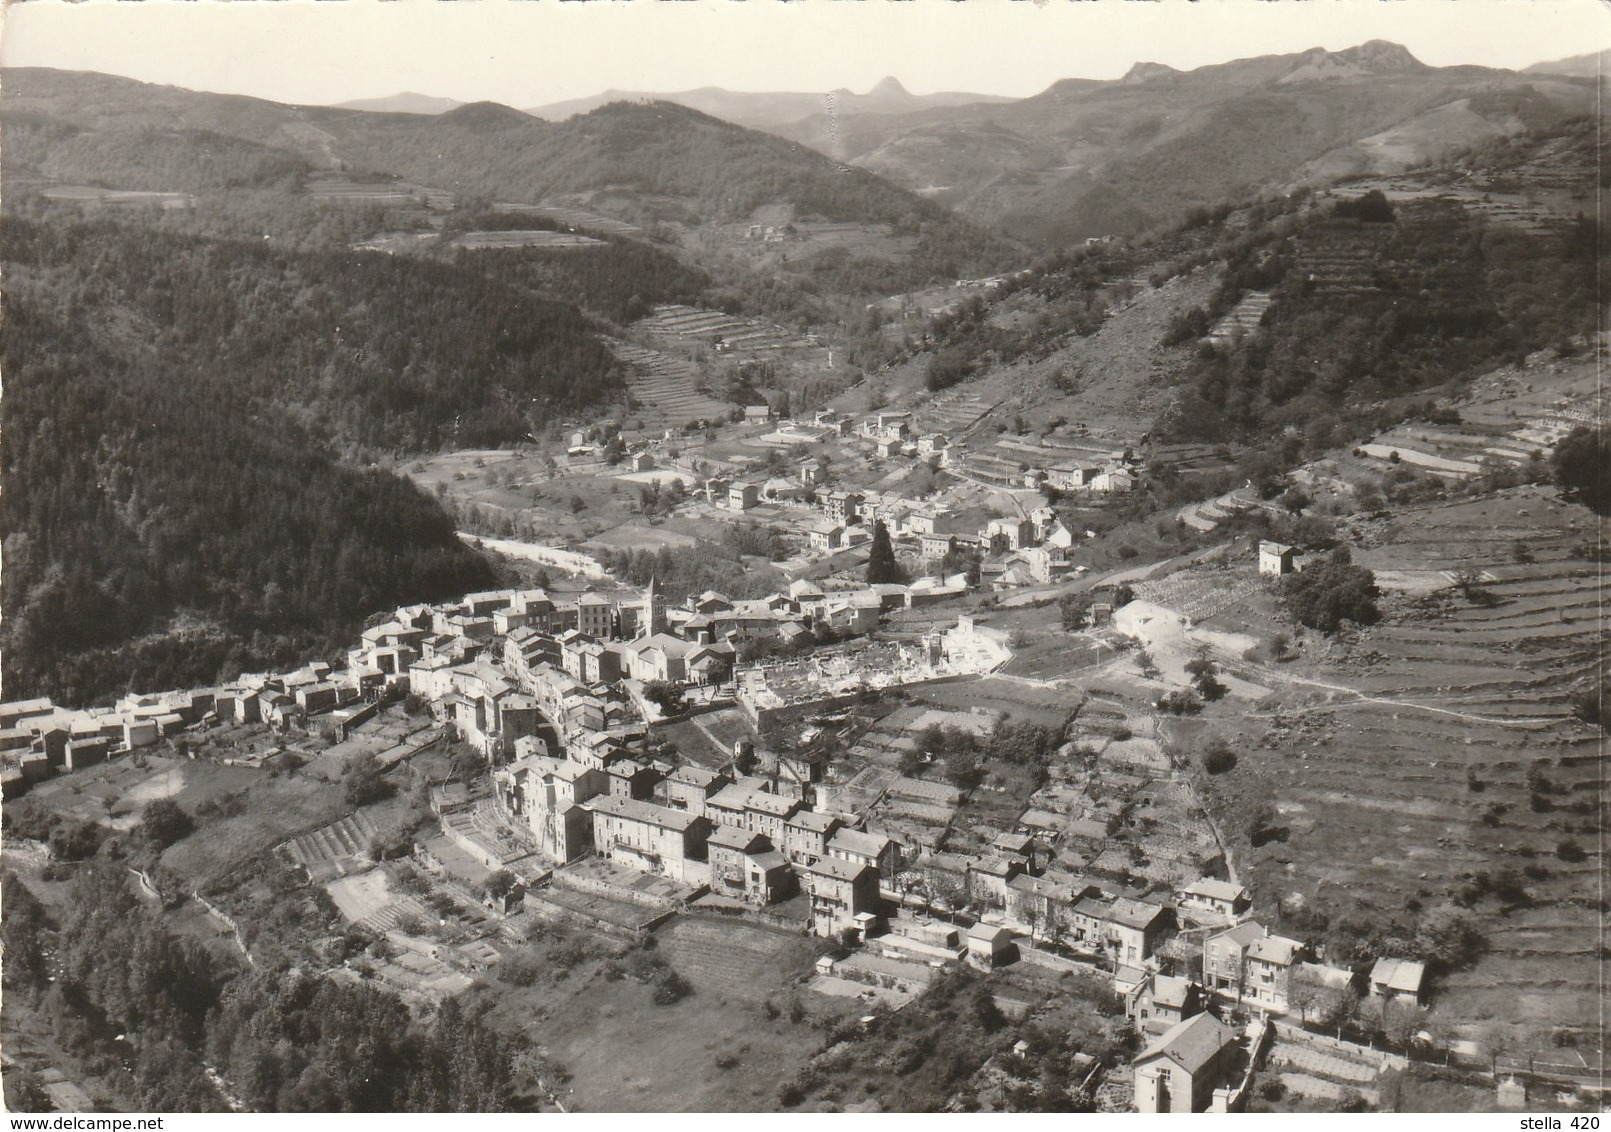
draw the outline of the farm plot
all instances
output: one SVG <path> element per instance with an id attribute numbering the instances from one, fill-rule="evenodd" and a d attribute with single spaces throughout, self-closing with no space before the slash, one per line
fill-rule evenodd
<path id="1" fill-rule="evenodd" d="M 612 353 L 632 369 L 627 382 L 629 396 L 634 403 L 633 414 L 647 428 L 681 427 L 693 421 L 724 419 L 733 406 L 699 391 L 700 370 L 693 362 L 635 344 L 613 339 L 606 342 Z"/>
<path id="2" fill-rule="evenodd" d="M 1490 497 L 1418 508 L 1364 534 L 1364 561 L 1390 569 L 1482 569 L 1492 576 L 1480 601 L 1455 592 L 1385 600 L 1385 621 L 1344 640 L 1304 643 L 1305 660 L 1269 670 L 1277 691 L 1259 714 L 1225 726 L 1240 760 L 1234 771 L 1211 780 L 1205 801 L 1236 842 L 1257 899 L 1264 904 L 1299 899 L 1331 917 L 1414 927 L 1415 911 L 1464 893 L 1482 922 L 1486 950 L 1469 969 L 1454 972 L 1436 992 L 1436 1011 L 1456 1026 L 1492 1019 L 1514 1026 L 1522 1040 L 1549 1041 L 1549 1028 L 1597 1026 L 1597 938 L 1588 892 L 1605 863 L 1597 855 L 1604 812 L 1602 735 L 1573 718 L 1573 697 L 1598 678 L 1606 629 L 1580 528 L 1588 513 L 1563 507 L 1542 489 L 1516 489 Z M 1267 801 L 1266 845 L 1247 852 L 1249 823 Z M 1483 889 L 1496 875 L 1517 878 L 1503 898 Z"/>
<path id="3" fill-rule="evenodd" d="M 999 676 L 986 676 L 909 688 L 912 700 L 935 705 L 943 709 L 967 712 L 978 711 L 1010 715 L 1014 721 L 1057 726 L 1066 721 L 1078 702 L 1078 692 L 1058 692 L 1038 682 L 1021 681 Z"/>
<path id="4" fill-rule="evenodd" d="M 362 811 L 357 811 L 339 821 L 293 838 L 283 847 L 288 856 L 307 871 L 316 884 L 330 878 L 345 876 L 356 867 L 368 868 L 364 855 L 377 830 L 372 819 Z"/>
<path id="5" fill-rule="evenodd" d="M 374 931 L 391 931 L 410 921 L 426 922 L 428 914 L 422 904 L 411 896 L 392 889 L 389 875 L 383 868 L 373 868 L 365 872 L 346 875 L 324 885 L 342 915 L 349 922 Z"/>
<path id="6" fill-rule="evenodd" d="M 759 1003 L 807 977 L 823 947 L 813 938 L 745 921 L 681 915 L 657 931 L 660 949 L 672 967 L 690 981 L 697 991 Z"/>
<path id="7" fill-rule="evenodd" d="M 540 230 L 497 230 L 466 232 L 454 241 L 453 246 L 474 250 L 485 249 L 532 248 L 549 249 L 597 247 L 605 244 L 602 240 L 577 234 Z"/>

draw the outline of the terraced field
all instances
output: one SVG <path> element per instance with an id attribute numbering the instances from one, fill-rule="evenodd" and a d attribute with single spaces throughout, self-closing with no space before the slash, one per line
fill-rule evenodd
<path id="1" fill-rule="evenodd" d="M 351 871 L 367 869 L 369 865 L 364 856 L 376 829 L 371 819 L 360 810 L 339 821 L 293 838 L 284 846 L 288 855 L 318 880 L 347 875 Z"/>
<path id="2" fill-rule="evenodd" d="M 1487 464 L 1519 466 L 1549 449 L 1574 428 L 1603 422 L 1607 416 L 1605 399 L 1598 389 L 1598 369 L 1594 358 L 1559 360 L 1538 354 L 1525 367 L 1500 369 L 1477 380 L 1467 396 L 1452 403 L 1459 416 L 1457 424 L 1434 426 L 1422 421 L 1408 422 L 1378 436 L 1357 451 L 1380 471 L 1393 464 L 1411 465 L 1448 480 L 1462 480 L 1482 472 Z"/>
<path id="3" fill-rule="evenodd" d="M 1594 536 L 1588 511 L 1561 503 L 1544 488 L 1523 488 L 1482 499 L 1415 508 L 1375 532 L 1380 541 L 1357 552 L 1356 560 L 1378 569 L 1450 571 L 1469 566 L 1491 574 L 1487 599 L 1473 601 L 1453 590 L 1387 599 L 1385 620 L 1348 643 L 1305 643 L 1310 660 L 1268 671 L 1286 687 L 1245 722 L 1235 779 L 1241 802 L 1216 807 L 1222 828 L 1237 831 L 1246 855 L 1245 817 L 1261 798 L 1273 799 L 1289 838 L 1250 852 L 1248 871 L 1261 906 L 1297 895 L 1332 916 L 1354 906 L 1361 915 L 1413 921 L 1415 910 L 1445 900 L 1480 874 L 1525 873 L 1526 899 L 1475 898 L 1488 949 L 1474 967 L 1451 975 L 1437 992 L 1438 1012 L 1457 1025 L 1501 1018 L 1541 1045 L 1554 1027 L 1596 1028 L 1600 982 L 1596 923 L 1603 900 L 1603 829 L 1607 803 L 1603 734 L 1572 716 L 1572 697 L 1600 676 L 1607 627 L 1597 566 L 1586 557 Z M 1586 860 L 1557 853 L 1564 841 L 1576 842 Z M 1251 628 L 1233 611 L 1225 627 Z M 1518 545 L 1529 562 L 1508 561 Z"/>
<path id="4" fill-rule="evenodd" d="M 810 974 L 819 949 L 815 941 L 795 933 L 736 920 L 680 916 L 658 931 L 659 947 L 668 962 L 700 992 L 760 1002 Z"/>
<path id="5" fill-rule="evenodd" d="M 775 353 L 786 348 L 801 347 L 808 344 L 782 327 L 759 320 L 728 315 L 722 312 L 671 304 L 654 307 L 654 313 L 634 324 L 635 329 L 656 336 L 676 340 L 691 340 L 725 344 L 726 348 L 745 353 Z"/>
<path id="6" fill-rule="evenodd" d="M 659 351 L 612 339 L 608 344 L 613 354 L 631 367 L 632 373 L 627 382 L 629 395 L 638 404 L 632 413 L 648 429 L 683 426 L 692 421 L 723 419 L 732 408 L 731 404 L 706 396 L 696 388 L 701 374 L 694 363 Z"/>

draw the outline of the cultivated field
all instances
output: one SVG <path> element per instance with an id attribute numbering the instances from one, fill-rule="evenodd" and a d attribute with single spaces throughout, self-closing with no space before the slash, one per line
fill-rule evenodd
<path id="1" fill-rule="evenodd" d="M 1547 1043 L 1552 1028 L 1597 1027 L 1600 979 L 1596 956 L 1606 795 L 1603 736 L 1571 717 L 1571 696 L 1588 688 L 1600 667 L 1607 628 L 1593 562 L 1593 516 L 1540 488 L 1521 488 L 1482 499 L 1423 506 L 1363 529 L 1357 561 L 1385 570 L 1450 572 L 1468 566 L 1494 577 L 1479 601 L 1452 590 L 1388 597 L 1382 624 L 1329 642 L 1299 633 L 1300 659 L 1257 674 L 1277 691 L 1241 720 L 1208 711 L 1241 757 L 1237 770 L 1216 780 L 1215 816 L 1236 839 L 1260 907 L 1301 901 L 1332 916 L 1404 916 L 1445 899 L 1478 876 L 1521 872 L 1525 897 L 1478 899 L 1488 950 L 1473 968 L 1451 975 L 1437 993 L 1439 1015 L 1474 1027 L 1493 1017 L 1515 1025 L 1519 1039 Z M 1265 598 L 1205 623 L 1262 638 L 1283 625 Z M 1272 799 L 1289 837 L 1249 853 L 1243 828 L 1253 805 Z M 1559 852 L 1562 842 L 1576 842 L 1586 859 Z"/>

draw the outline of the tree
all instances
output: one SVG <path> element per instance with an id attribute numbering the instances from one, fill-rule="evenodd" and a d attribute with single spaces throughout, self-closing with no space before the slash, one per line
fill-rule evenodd
<path id="1" fill-rule="evenodd" d="M 159 798 L 148 804 L 143 814 L 140 827 L 142 835 L 160 848 L 165 848 L 188 836 L 196 826 L 190 814 L 169 798 Z"/>
<path id="2" fill-rule="evenodd" d="M 1214 701 L 1223 697 L 1227 690 L 1226 686 L 1217 680 L 1217 666 L 1207 655 L 1201 655 L 1186 663 L 1185 669 L 1192 677 L 1194 686 L 1205 701 Z"/>
<path id="3" fill-rule="evenodd" d="M 1483 950 L 1485 943 L 1477 918 L 1471 911 L 1452 903 L 1445 903 L 1432 908 L 1425 916 L 1416 936 L 1416 950 L 1431 965 L 1443 970 L 1457 969 L 1471 963 Z"/>
<path id="4" fill-rule="evenodd" d="M 1556 444 L 1550 460 L 1556 483 L 1599 515 L 1611 515 L 1611 427 L 1601 426 L 1597 428 L 1578 427 Z"/>
<path id="5" fill-rule="evenodd" d="M 869 551 L 866 579 L 869 584 L 888 584 L 905 582 L 905 574 L 896 559 L 888 530 L 883 521 L 879 519 L 875 524 Z"/>
<path id="6" fill-rule="evenodd" d="M 681 701 L 682 693 L 680 686 L 672 682 L 661 680 L 649 680 L 643 686 L 643 693 L 645 698 L 656 704 L 667 714 L 674 712 Z"/>
<path id="7" fill-rule="evenodd" d="M 1304 625 L 1330 634 L 1338 630 L 1344 620 L 1371 625 L 1381 617 L 1375 601 L 1379 593 L 1373 572 L 1367 568 L 1353 565 L 1347 547 L 1339 547 L 1328 560 L 1282 579 L 1281 591 L 1291 612 Z"/>
<path id="8" fill-rule="evenodd" d="M 1092 596 L 1087 592 L 1067 594 L 1059 600 L 1058 605 L 1062 626 L 1067 631 L 1073 632 L 1086 628 L 1089 623 L 1089 610 L 1092 603 Z"/>
<path id="9" fill-rule="evenodd" d="M 1360 1003 L 1360 997 L 1350 984 L 1328 989 L 1324 992 L 1318 1005 L 1318 1017 L 1330 1027 L 1334 1028 L 1339 1039 L 1345 1026 L 1357 1016 Z"/>
<path id="10" fill-rule="evenodd" d="M 1385 1003 L 1382 1009 L 1381 1029 L 1384 1037 L 1401 1048 L 1408 1045 L 1426 1026 L 1427 1010 L 1416 1003 L 1394 999 Z"/>
<path id="11" fill-rule="evenodd" d="M 1237 757 L 1233 750 L 1224 744 L 1220 744 L 1213 749 L 1207 752 L 1203 758 L 1203 765 L 1206 772 L 1212 775 L 1217 775 L 1229 772 L 1237 766 Z"/>
<path id="12" fill-rule="evenodd" d="M 501 903 L 515 887 L 518 882 L 514 874 L 506 869 L 498 869 L 489 875 L 483 883 L 483 890 L 486 896 L 495 903 Z"/>
<path id="13" fill-rule="evenodd" d="M 43 1082 L 34 1072 L 18 1064 L 7 1069 L 3 1081 L 5 1108 L 12 1113 L 45 1113 L 57 1111 Z"/>
<path id="14" fill-rule="evenodd" d="M 345 801 L 351 806 L 361 806 L 380 801 L 391 795 L 392 789 L 376 756 L 372 752 L 362 751 L 349 758 L 343 774 L 343 789 Z"/>
<path id="15" fill-rule="evenodd" d="M 1158 676 L 1160 671 L 1149 650 L 1141 650 L 1136 654 L 1135 659 L 1140 674 L 1145 678 L 1151 679 Z"/>
<path id="16" fill-rule="evenodd" d="M 1584 861 L 1587 855 L 1585 850 L 1574 840 L 1567 838 L 1559 842 L 1556 851 L 1556 855 L 1560 860 L 1570 863 L 1578 863 Z"/>
<path id="17" fill-rule="evenodd" d="M 1301 1019 L 1307 1023 L 1311 1012 L 1317 1011 L 1328 988 L 1326 983 L 1302 967 L 1291 974 L 1288 985 L 1287 1000 L 1290 1006 L 1299 1010 Z"/>
<path id="18" fill-rule="evenodd" d="M 1353 200 L 1339 200 L 1334 207 L 1334 214 L 1339 217 L 1359 220 L 1368 223 L 1392 223 L 1396 215 L 1392 205 L 1380 189 L 1373 189 Z"/>

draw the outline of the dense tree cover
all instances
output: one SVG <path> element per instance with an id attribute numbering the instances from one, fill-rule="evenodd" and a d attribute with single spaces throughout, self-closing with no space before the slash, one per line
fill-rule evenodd
<path id="1" fill-rule="evenodd" d="M 411 484 L 386 472 L 342 466 L 273 397 L 282 396 L 304 342 L 263 340 L 276 323 L 272 262 L 250 254 L 235 270 L 197 263 L 195 276 L 160 254 L 148 263 L 159 277 L 138 283 L 135 256 L 115 226 L 56 233 L 17 223 L 8 228 L 3 469 L 7 489 L 0 506 L 8 584 L 4 588 L 4 676 L 8 695 L 51 694 L 69 703 L 97 699 L 121 690 L 203 683 L 250 665 L 283 664 L 311 651 L 347 644 L 366 614 L 402 602 L 442 599 L 491 584 L 492 569 L 459 542 L 445 514 Z M 218 297 L 255 274 L 267 292 L 231 305 Z"/>
<path id="2" fill-rule="evenodd" d="M 264 405 L 290 406 L 308 431 L 375 450 L 398 451 L 499 444 L 518 440 L 556 411 L 597 403 L 621 389 L 619 366 L 578 311 L 471 271 L 419 257 L 342 252 L 284 254 L 255 243 L 190 238 L 112 221 L 49 226 L 20 221 L 9 225 L 5 253 L 9 298 L 64 321 L 80 320 L 107 353 L 148 352 L 240 415 Z"/>
<path id="3" fill-rule="evenodd" d="M 337 982 L 299 969 L 244 969 L 194 940 L 169 934 L 158 912 L 136 898 L 126 868 L 108 860 L 81 866 L 55 924 L 25 885 L 8 873 L 4 882 L 7 993 L 21 994 L 53 1020 L 62 1047 L 112 1071 L 142 1108 L 159 1111 L 222 1111 L 228 1102 L 206 1070 L 214 1066 L 231 1097 L 249 1109 L 264 1111 L 504 1111 L 512 1107 L 524 1041 L 507 1039 L 447 1000 L 429 1021 L 417 1020 L 398 996 L 369 984 Z"/>
<path id="4" fill-rule="evenodd" d="M 35 994 L 46 987 L 51 973 L 47 950 L 55 926 L 47 910 L 25 883 L 12 872 L 0 873 L 0 899 L 5 913 L 0 919 L 0 940 L 4 946 L 5 963 L 0 968 L 5 993 Z"/>
<path id="5" fill-rule="evenodd" d="M 460 251 L 458 262 L 467 269 L 480 269 L 492 277 L 517 283 L 623 325 L 647 316 L 653 305 L 661 303 L 704 304 L 712 284 L 708 275 L 649 243 L 615 237 L 604 237 L 604 245 L 574 249 L 488 249 Z"/>
<path id="6" fill-rule="evenodd" d="M 1594 429 L 1579 427 L 1560 440 L 1553 451 L 1550 461 L 1557 483 L 1601 516 L 1611 514 L 1611 428 L 1601 426 Z"/>
<path id="7" fill-rule="evenodd" d="M 188 836 L 195 828 L 195 820 L 190 814 L 170 798 L 158 798 L 147 804 L 141 818 L 140 827 L 141 834 L 159 848 L 165 848 Z"/>
<path id="8" fill-rule="evenodd" d="M 1378 592 L 1373 571 L 1365 567 L 1353 565 L 1347 547 L 1339 547 L 1325 560 L 1281 580 L 1280 589 L 1290 611 L 1303 624 L 1327 633 L 1335 632 L 1346 621 L 1369 625 L 1379 619 L 1380 613 L 1375 603 Z"/>
<path id="9" fill-rule="evenodd" d="M 1091 1009 L 1061 1014 L 1055 1022 L 1013 1023 L 997 1005 L 989 976 L 964 968 L 939 971 L 917 999 L 896 1012 L 875 1008 L 869 1021 L 847 1019 L 832 1028 L 821 1053 L 781 1087 L 778 1100 L 789 1109 L 811 1098 L 826 1100 L 847 1095 L 878 1097 L 887 1110 L 905 1112 L 978 1111 L 988 1096 L 993 1106 L 1010 1111 L 1095 1111 L 1093 1097 L 1076 1086 L 1089 1069 L 1076 1055 L 1092 1056 L 1111 1064 L 1128 1056 L 1131 1044 L 1121 1002 L 1093 980 L 1074 978 L 1065 987 Z M 1028 1048 L 1021 1054 L 1009 1053 L 1020 1038 Z"/>
<path id="10" fill-rule="evenodd" d="M 1365 435 L 1374 423 L 1356 412 L 1362 406 L 1512 361 L 1544 346 L 1566 346 L 1596 326 L 1600 228 L 1592 219 L 1580 219 L 1558 234 L 1537 234 L 1485 222 L 1455 205 L 1420 202 L 1401 206 L 1393 223 L 1305 216 L 1300 225 L 1290 216 L 1240 236 L 1227 261 L 1227 279 L 1206 312 L 1211 318 L 1230 308 L 1246 288 L 1271 288 L 1274 299 L 1263 320 L 1263 332 L 1237 347 L 1202 347 L 1191 360 L 1179 403 L 1162 423 L 1167 434 L 1180 439 L 1245 440 L 1293 428 L 1312 452 Z M 1296 269 L 1303 253 L 1348 255 L 1368 246 L 1369 290 L 1330 293 Z M 1172 328 L 1169 339 L 1182 342 L 1196 325 Z"/>
<path id="11" fill-rule="evenodd" d="M 345 983 L 294 971 L 250 973 L 233 981 L 224 994 L 206 1035 L 207 1054 L 249 1108 L 267 1111 L 419 1112 L 508 1111 L 515 1107 L 514 1078 L 525 1044 L 502 1035 L 448 999 L 427 1024 L 416 1022 L 398 996 L 372 985 Z"/>
<path id="12" fill-rule="evenodd" d="M 988 735 L 980 737 L 960 728 L 931 726 L 918 735 L 916 750 L 943 762 L 946 778 L 960 789 L 971 790 L 982 781 L 992 762 L 1033 768 L 1048 766 L 1063 741 L 1064 727 L 1015 721 L 1005 717 L 998 720 Z M 908 764 L 908 771 L 920 764 L 920 759 Z"/>
<path id="13" fill-rule="evenodd" d="M 1379 189 L 1371 189 L 1360 197 L 1353 199 L 1345 199 L 1337 201 L 1333 208 L 1333 214 L 1340 218 L 1357 220 L 1369 223 L 1391 223 L 1395 217 L 1395 211 L 1383 192 Z"/>
<path id="14" fill-rule="evenodd" d="M 774 136 L 741 128 L 677 104 L 622 102 L 555 124 L 512 113 L 473 121 L 464 112 L 344 137 L 343 151 L 360 167 L 387 169 L 425 184 L 506 199 L 531 199 L 609 187 L 652 197 L 680 197 L 701 220 L 745 220 L 759 206 L 782 202 L 793 204 L 797 215 L 835 221 L 882 222 L 919 237 L 924 252 L 944 261 L 969 253 L 971 244 L 1000 252 L 1005 246 L 945 209 L 862 169 L 848 166 Z"/>
<path id="15" fill-rule="evenodd" d="M 5 173 L 13 176 L 45 165 L 56 181 L 126 190 L 197 192 L 251 188 L 295 189 L 311 165 L 299 155 L 234 136 L 201 129 L 80 130 L 71 125 L 26 115 L 8 114 L 4 117 L 3 146 Z"/>

